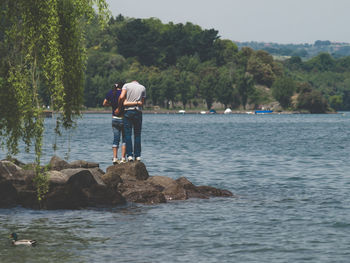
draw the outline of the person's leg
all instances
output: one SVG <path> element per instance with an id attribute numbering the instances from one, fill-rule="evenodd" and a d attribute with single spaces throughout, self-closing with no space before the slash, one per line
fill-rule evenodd
<path id="1" fill-rule="evenodd" d="M 132 148 L 133 149 L 131 134 L 132 132 L 132 112 L 130 111 L 126 111 L 124 115 L 124 129 L 125 135 L 126 149 L 126 153 L 127 157 L 133 156 Z"/>
<path id="2" fill-rule="evenodd" d="M 121 151 L 122 157 L 122 161 L 125 161 L 126 159 L 126 144 L 122 144 Z"/>
<path id="3" fill-rule="evenodd" d="M 142 120 L 142 113 L 141 111 L 137 111 L 133 122 L 134 126 L 134 154 L 135 158 L 140 157 L 141 155 L 141 138 Z"/>
<path id="4" fill-rule="evenodd" d="M 115 146 L 112 147 L 113 151 L 113 158 L 116 159 L 117 159 L 117 157 L 118 147 L 113 147 Z"/>
<path id="5" fill-rule="evenodd" d="M 120 140 L 120 130 L 119 126 L 118 121 L 117 119 L 112 119 L 113 138 L 113 143 L 112 147 L 113 149 L 113 163 L 116 162 L 117 158 L 117 154 Z"/>
<path id="6" fill-rule="evenodd" d="M 125 161 L 126 159 L 126 148 L 125 135 L 124 124 L 123 122 L 123 126 L 121 130 L 122 140 L 121 153 L 122 157 L 122 161 Z"/>

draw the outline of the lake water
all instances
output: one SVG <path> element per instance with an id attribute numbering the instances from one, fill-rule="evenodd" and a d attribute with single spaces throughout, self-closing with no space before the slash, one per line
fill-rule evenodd
<path id="1" fill-rule="evenodd" d="M 151 175 L 162 175 L 174 178 L 184 176 L 197 185 L 207 185 L 227 189 L 236 194 L 238 198 L 214 198 L 207 200 L 193 199 L 149 206 L 129 204 L 123 207 L 104 209 L 49 211 L 39 211 L 20 208 L 0 209 L 0 262 L 316 262 L 350 262 L 350 113 L 327 115 L 144 115 L 142 139 L 142 157 Z M 62 158 L 70 147 L 69 161 L 80 159 L 98 162 L 103 170 L 111 164 L 112 158 L 111 148 L 112 138 L 111 119 L 108 114 L 90 114 L 79 120 L 77 130 L 71 134 L 70 146 L 67 140 L 68 134 L 58 139 L 59 150 L 55 153 Z M 43 163 L 47 163 L 54 153 L 52 149 L 54 119 L 46 119 Z M 37 239 L 39 245 L 34 248 L 11 246 L 7 237 L 14 230 L 20 237 Z M 28 163 L 34 160 L 32 154 L 20 154 L 17 158 Z M 4 158 L 5 152 L 0 152 L 0 158 Z"/>

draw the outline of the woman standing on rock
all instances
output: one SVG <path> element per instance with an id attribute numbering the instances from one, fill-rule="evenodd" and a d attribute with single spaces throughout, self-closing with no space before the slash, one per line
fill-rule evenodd
<path id="1" fill-rule="evenodd" d="M 113 89 L 108 92 L 103 102 L 103 106 L 112 106 L 112 126 L 114 135 L 112 149 L 113 147 L 113 164 L 122 163 L 126 162 L 125 153 L 126 155 L 126 149 L 124 129 L 123 120 L 124 114 L 124 110 L 123 103 L 120 99 L 121 89 L 125 83 L 119 82 L 113 85 Z M 122 141 L 121 152 L 122 157 L 119 162 L 117 155 L 120 141 L 120 137 L 122 137 Z"/>

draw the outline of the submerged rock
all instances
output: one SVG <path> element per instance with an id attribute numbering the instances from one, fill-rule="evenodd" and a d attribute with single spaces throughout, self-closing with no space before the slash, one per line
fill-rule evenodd
<path id="1" fill-rule="evenodd" d="M 172 200 L 185 200 L 189 198 L 201 198 L 206 199 L 210 197 L 230 197 L 234 195 L 228 190 L 223 190 L 208 186 L 196 186 L 190 182 L 187 178 L 183 177 L 176 180 L 163 176 L 149 176 L 148 172 L 144 164 L 138 161 L 115 165 L 108 167 L 105 174 L 99 167 L 99 164 L 80 160 L 69 163 L 54 155 L 49 164 L 49 170 L 46 169 L 49 180 L 49 191 L 40 203 L 37 198 L 36 188 L 33 179 L 35 175 L 34 170 L 30 170 L 22 169 L 26 166 L 18 161 L 21 166 L 7 160 L 0 161 L 0 207 L 9 207 L 19 205 L 25 207 L 39 209 L 78 209 L 90 207 L 111 206 L 121 205 L 130 202 L 145 204 L 152 204 L 165 203 Z"/>

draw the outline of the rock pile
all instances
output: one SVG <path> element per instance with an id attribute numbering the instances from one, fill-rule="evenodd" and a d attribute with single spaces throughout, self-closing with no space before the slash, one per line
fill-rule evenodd
<path id="1" fill-rule="evenodd" d="M 33 181 L 35 173 L 31 166 L 26 165 L 16 160 L 4 160 L 0 161 L 0 207 L 20 206 L 37 209 L 77 209 L 91 207 L 101 207 L 122 205 L 128 202 L 147 204 L 165 203 L 171 200 L 185 200 L 189 198 L 208 198 L 214 196 L 218 196 L 229 197 L 234 195 L 229 191 L 223 190 L 208 186 L 196 186 L 184 177 L 174 180 L 164 176 L 149 176 L 148 172 L 145 166 L 142 162 L 129 162 L 124 164 L 114 165 L 107 168 L 106 173 L 99 168 L 99 164 L 80 160 L 69 163 L 55 156 L 51 160 L 48 166 L 49 186 L 49 191 L 41 202 L 38 201 L 35 185 Z"/>

